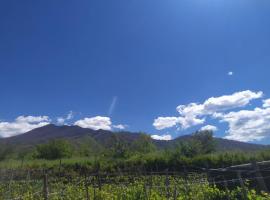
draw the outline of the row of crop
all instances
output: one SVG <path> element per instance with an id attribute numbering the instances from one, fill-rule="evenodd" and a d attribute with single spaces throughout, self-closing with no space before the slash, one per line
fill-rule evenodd
<path id="1" fill-rule="evenodd" d="M 118 183 L 113 183 L 98 185 L 90 179 L 82 179 L 75 182 L 68 182 L 62 179 L 58 180 L 54 179 L 49 182 L 48 197 L 49 200 L 85 200 L 89 199 L 102 200 L 110 199 L 109 200 L 165 200 L 220 200 L 224 199 L 237 200 L 241 199 L 260 200 L 270 200 L 270 195 L 263 193 L 259 193 L 247 187 L 243 189 L 238 187 L 232 190 L 226 190 L 220 189 L 215 186 L 210 184 L 202 177 L 194 177 L 187 179 L 183 179 L 170 176 L 152 176 L 150 180 L 148 176 L 128 183 L 128 178 Z M 28 182 L 27 181 L 23 182 L 12 181 L 8 183 L 0 183 L 0 199 L 11 200 L 11 199 L 30 200 L 44 200 L 44 191 L 42 185 L 42 181 Z"/>

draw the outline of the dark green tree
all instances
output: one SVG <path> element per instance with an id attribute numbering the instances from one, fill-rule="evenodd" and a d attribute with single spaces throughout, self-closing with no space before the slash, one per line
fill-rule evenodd
<path id="1" fill-rule="evenodd" d="M 7 145 L 1 145 L 0 148 L 0 161 L 7 159 L 13 152 L 13 148 L 11 146 Z"/>
<path id="2" fill-rule="evenodd" d="M 206 154 L 214 152 L 216 149 L 216 144 L 214 140 L 213 133 L 212 131 L 207 130 L 205 131 L 198 131 L 192 134 L 192 140 L 198 143 L 200 143 L 201 147 L 201 152 L 202 154 Z"/>
<path id="3" fill-rule="evenodd" d="M 130 148 L 128 143 L 118 135 L 116 134 L 114 134 L 111 138 L 110 140 L 111 146 L 109 150 L 109 154 L 113 156 L 111 157 L 118 158 L 127 158 L 130 154 Z"/>
<path id="4" fill-rule="evenodd" d="M 53 140 L 47 143 L 38 145 L 36 147 L 36 157 L 42 159 L 54 160 L 59 159 L 70 157 L 71 157 L 72 153 L 72 147 L 70 143 L 68 141 L 60 139 L 56 139 L 58 140 Z"/>
<path id="5" fill-rule="evenodd" d="M 143 133 L 141 133 L 138 139 L 133 142 L 131 146 L 132 151 L 135 152 L 142 153 L 144 154 L 152 152 L 156 150 L 156 146 L 154 145 L 152 140 L 150 136 Z"/>

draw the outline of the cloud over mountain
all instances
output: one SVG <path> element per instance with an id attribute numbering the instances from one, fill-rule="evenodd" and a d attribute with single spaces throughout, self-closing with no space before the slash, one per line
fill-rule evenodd
<path id="1" fill-rule="evenodd" d="M 86 118 L 75 121 L 77 122 L 72 123 L 68 123 L 69 121 L 73 119 L 74 115 L 72 111 L 71 111 L 64 117 L 59 117 L 54 120 L 53 120 L 47 116 L 21 116 L 17 117 L 14 121 L 0 121 L 0 137 L 9 137 L 25 133 L 32 130 L 49 124 L 54 122 L 59 125 L 75 125 L 79 126 L 83 128 L 89 128 L 95 130 L 103 129 L 104 130 L 112 130 L 116 129 L 121 130 L 125 129 L 128 126 L 126 125 L 119 124 L 115 125 L 111 122 L 111 118 L 107 117 L 99 116 Z"/>
<path id="2" fill-rule="evenodd" d="M 230 95 L 225 95 L 218 97 L 212 97 L 206 100 L 202 103 L 192 103 L 185 105 L 180 105 L 175 109 L 179 112 L 179 116 L 159 117 L 154 120 L 153 126 L 158 130 L 162 130 L 166 128 L 177 127 L 177 128 L 186 129 L 198 125 L 204 124 L 208 116 L 214 119 L 217 119 L 221 122 L 227 122 L 229 126 L 225 138 L 242 141 L 249 141 L 260 140 L 266 137 L 270 136 L 270 99 L 264 100 L 262 108 L 256 108 L 253 110 L 240 110 L 250 104 L 252 100 L 258 99 L 263 97 L 263 92 L 261 91 L 256 92 L 248 90 L 237 92 Z M 201 130 L 209 129 L 215 131 L 217 130 L 217 127 L 212 125 L 208 125 L 201 128 Z M 241 109 L 237 111 L 234 109 Z"/>
<path id="3" fill-rule="evenodd" d="M 221 114 L 216 117 L 219 118 L 221 122 L 227 122 L 229 126 L 229 128 L 227 132 L 229 134 L 224 138 L 229 139 L 236 140 L 245 142 L 252 141 L 258 141 L 270 136 L 270 108 L 256 108 L 253 110 L 241 110 L 236 112 L 232 112 L 225 114 Z"/>
<path id="4" fill-rule="evenodd" d="M 166 135 L 151 135 L 151 138 L 155 140 L 163 140 L 167 141 L 172 140 L 172 136 L 168 134 L 164 134 Z"/>
<path id="5" fill-rule="evenodd" d="M 4 121 L 5 122 L 0 122 L 0 136 L 3 137 L 8 137 L 13 136 L 30 131 L 30 130 L 44 126 L 49 124 L 51 120 L 50 119 L 48 116 L 19 116 L 13 121 L 12 122 L 8 122 Z"/>

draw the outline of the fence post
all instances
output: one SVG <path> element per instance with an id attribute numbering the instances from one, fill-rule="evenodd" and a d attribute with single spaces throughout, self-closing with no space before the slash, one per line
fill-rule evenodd
<path id="1" fill-rule="evenodd" d="M 228 183 L 224 175 L 221 177 L 223 177 L 224 185 L 226 193 L 226 196 L 227 200 L 230 200 L 229 194 Z"/>
<path id="2" fill-rule="evenodd" d="M 189 175 L 188 177 L 188 172 L 186 168 L 186 166 L 184 166 L 184 185 L 185 195 L 188 195 L 189 188 L 187 187 L 189 186 L 188 179 Z"/>
<path id="3" fill-rule="evenodd" d="M 254 167 L 256 179 L 261 190 L 266 191 L 264 192 L 268 192 L 268 189 L 265 183 L 259 168 L 256 162 L 257 161 L 253 161 L 252 163 L 253 169 Z"/>
<path id="4" fill-rule="evenodd" d="M 241 176 L 241 172 L 239 169 L 237 172 L 237 176 L 239 180 L 242 190 L 242 195 L 243 199 L 247 199 L 247 193 L 245 185 Z"/>
<path id="5" fill-rule="evenodd" d="M 85 175 L 85 184 L 86 196 L 86 200 L 90 200 L 88 188 L 88 183 L 86 173 Z"/>
<path id="6" fill-rule="evenodd" d="M 96 200 L 96 192 L 95 181 L 93 184 L 93 188 L 94 192 L 93 190 L 94 200 Z"/>
<path id="7" fill-rule="evenodd" d="M 44 200 L 48 200 L 49 199 L 48 195 L 49 197 L 48 184 L 48 176 L 46 172 L 44 175 L 43 186 L 43 188 Z"/>
<path id="8" fill-rule="evenodd" d="M 166 171 L 166 179 L 165 183 L 166 187 L 166 198 L 169 199 L 170 197 L 169 187 L 170 183 L 168 173 L 168 168 Z"/>
<path id="9" fill-rule="evenodd" d="M 209 166 L 207 161 L 206 166 L 206 170 L 207 180 L 210 185 L 213 185 L 213 179 L 211 175 L 211 171 L 209 170 Z"/>
<path id="10" fill-rule="evenodd" d="M 9 196 L 10 199 L 11 195 L 10 197 L 11 194 L 11 188 L 14 174 L 12 173 L 14 173 L 12 169 L 11 174 L 11 175 L 8 186 Z"/>
<path id="11" fill-rule="evenodd" d="M 152 175 L 153 177 L 152 173 L 152 169 L 150 175 L 150 180 L 149 193 L 151 197 L 152 193 L 153 180 L 152 177 L 153 179 Z"/>
<path id="12" fill-rule="evenodd" d="M 98 172 L 98 176 L 97 174 L 98 182 L 98 186 L 100 192 L 102 188 L 102 186 L 100 176 L 99 170 Z"/>
<path id="13" fill-rule="evenodd" d="M 177 194 L 178 196 L 177 192 L 177 188 L 175 184 L 174 186 L 174 195 L 173 199 L 176 200 L 177 200 Z"/>

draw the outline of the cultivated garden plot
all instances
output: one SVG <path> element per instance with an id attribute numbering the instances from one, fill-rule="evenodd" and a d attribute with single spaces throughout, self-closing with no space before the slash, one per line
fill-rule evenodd
<path id="1" fill-rule="evenodd" d="M 61 177 L 46 172 L 42 174 L 36 172 L 35 174 L 27 173 L 24 180 L 20 178 L 22 174 L 14 173 L 8 178 L 2 179 L 0 186 L 0 199 L 7 200 L 69 200 L 88 200 L 92 199 L 99 200 L 141 200 L 195 200 L 228 200 L 248 199 L 252 200 L 256 199 L 263 200 L 270 199 L 270 195 L 262 191 L 257 191 L 249 186 L 249 180 L 236 179 L 234 180 L 226 180 L 215 182 L 208 180 L 207 174 L 189 173 L 185 175 L 174 173 L 152 173 L 143 175 L 111 174 L 96 174 L 72 177 Z"/>

